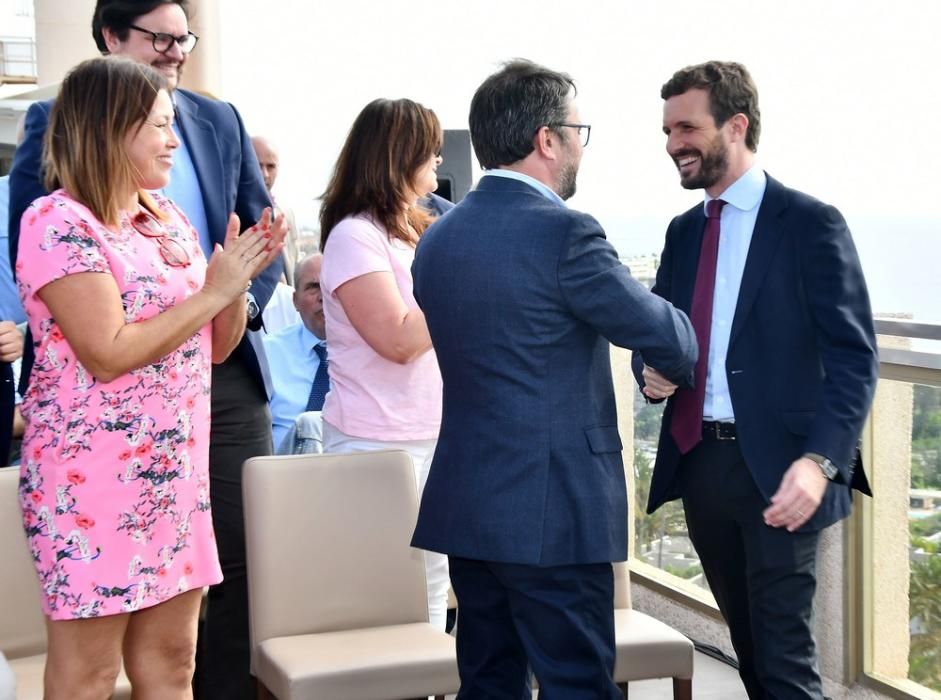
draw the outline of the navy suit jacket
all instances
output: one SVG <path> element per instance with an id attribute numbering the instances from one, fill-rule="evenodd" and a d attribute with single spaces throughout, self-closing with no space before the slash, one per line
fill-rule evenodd
<path id="1" fill-rule="evenodd" d="M 179 88 L 174 94 L 177 122 L 197 172 L 211 237 L 214 242 L 223 243 L 229 214 L 234 211 L 239 217 L 243 230 L 254 224 L 270 201 L 251 142 L 237 111 L 231 104 L 205 97 Z M 42 148 L 53 100 L 31 104 L 25 120 L 25 139 L 15 152 L 13 167 L 10 173 L 10 206 L 9 239 L 11 265 L 15 267 L 21 215 L 33 200 L 47 193 L 43 184 Z M 246 334 L 236 350 L 262 389 L 270 394 L 262 350 L 257 350 L 250 334 Z M 260 309 L 264 309 L 281 275 L 282 263 L 278 258 L 252 282 L 251 292 Z M 254 331 L 261 327 L 261 312 L 248 324 Z"/>
<path id="2" fill-rule="evenodd" d="M 479 560 L 534 565 L 566 565 L 624 560 L 627 554 L 627 503 L 608 344 L 641 349 L 667 375 L 681 382 L 689 376 L 696 357 L 695 337 L 688 319 L 632 278 L 594 218 L 549 201 L 528 184 L 500 177 L 484 177 L 476 189 L 429 228 L 418 245 L 413 269 L 415 297 L 424 312 L 444 381 L 442 425 L 413 540 L 416 547 Z"/>
<path id="3" fill-rule="evenodd" d="M 819 509 L 802 529 L 812 531 L 828 526 L 851 512 L 850 486 L 870 494 L 869 484 L 858 460 L 858 440 L 873 397 L 878 374 L 878 359 L 868 292 L 849 229 L 838 210 L 769 177 L 747 256 L 734 316 L 725 368 L 734 411 L 739 444 L 750 472 L 766 500 L 776 492 L 786 469 L 804 453 L 811 452 L 830 458 L 839 469 L 838 482 L 829 484 Z M 653 291 L 687 312 L 690 308 L 705 221 L 701 202 L 671 222 Z M 673 400 L 665 408 L 647 512 L 682 495 L 678 470 L 681 457 L 669 430 Z M 646 357 L 642 352 L 634 357 L 634 373 L 642 387 L 641 369 Z"/>

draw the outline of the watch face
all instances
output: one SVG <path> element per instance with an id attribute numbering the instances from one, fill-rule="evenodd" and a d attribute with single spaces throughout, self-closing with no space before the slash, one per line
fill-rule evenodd
<path id="1" fill-rule="evenodd" d="M 823 472 L 826 477 L 831 480 L 835 478 L 838 474 L 838 470 L 834 464 L 828 459 L 820 465 Z"/>

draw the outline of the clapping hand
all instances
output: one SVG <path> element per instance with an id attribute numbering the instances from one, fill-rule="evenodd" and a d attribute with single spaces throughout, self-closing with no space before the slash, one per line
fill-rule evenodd
<path id="1" fill-rule="evenodd" d="M 280 214 L 272 221 L 271 208 L 266 208 L 258 222 L 239 235 L 239 218 L 233 212 L 230 216 L 223 247 L 217 244 L 208 265 L 204 289 L 212 292 L 216 292 L 230 300 L 245 292 L 250 285 L 250 281 L 269 265 L 281 253 L 287 228 L 284 221 L 284 215 Z"/>

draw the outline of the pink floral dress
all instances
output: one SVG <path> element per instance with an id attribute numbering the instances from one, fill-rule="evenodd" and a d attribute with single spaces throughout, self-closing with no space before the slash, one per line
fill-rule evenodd
<path id="1" fill-rule="evenodd" d="M 211 346 L 210 326 L 205 326 L 164 358 L 103 384 L 83 367 L 37 292 L 45 285 L 70 274 L 93 272 L 112 275 L 120 291 L 127 323 L 143 321 L 177 304 L 201 288 L 207 266 L 191 225 L 172 203 L 155 195 L 159 208 L 170 217 L 164 227 L 190 254 L 191 264 L 184 268 L 168 266 L 159 252 L 159 241 L 139 234 L 125 216 L 117 233 L 103 226 L 85 207 L 60 190 L 35 201 L 23 216 L 16 268 L 20 293 L 34 338 L 35 362 L 22 408 L 27 425 L 22 448 L 20 495 L 24 524 L 42 588 L 44 614 L 53 619 L 85 618 L 129 612 L 155 605 L 185 591 L 222 581 L 212 526 L 209 498 L 208 455 Z"/>

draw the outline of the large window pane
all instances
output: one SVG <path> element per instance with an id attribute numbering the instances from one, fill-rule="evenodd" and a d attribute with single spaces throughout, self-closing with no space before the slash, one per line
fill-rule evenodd
<path id="1" fill-rule="evenodd" d="M 650 515 L 646 515 L 646 507 L 664 404 L 648 404 L 635 388 L 634 411 L 634 558 L 657 569 L 669 582 L 682 588 L 711 596 L 699 559 L 688 537 L 682 504 L 679 500 L 669 502 Z"/>
<path id="2" fill-rule="evenodd" d="M 941 692 L 941 506 L 941 388 L 886 380 L 880 382 L 873 416 L 874 486 L 875 496 L 870 507 L 869 576 L 871 589 L 865 613 L 871 620 L 867 671 L 880 678 L 905 685 L 913 683 Z"/>

